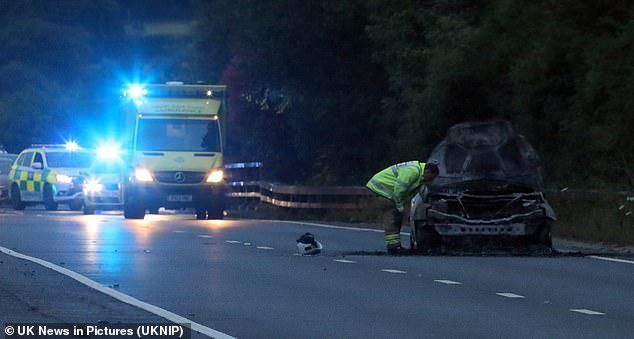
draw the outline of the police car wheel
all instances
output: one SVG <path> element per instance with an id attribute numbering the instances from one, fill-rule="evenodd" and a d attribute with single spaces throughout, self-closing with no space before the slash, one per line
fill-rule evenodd
<path id="1" fill-rule="evenodd" d="M 13 184 L 11 190 L 11 199 L 14 210 L 22 210 L 26 207 L 23 201 L 22 203 L 20 191 L 17 185 Z"/>
<path id="2" fill-rule="evenodd" d="M 83 206 L 83 202 L 81 201 L 73 201 L 69 203 L 69 208 L 74 211 L 81 211 Z"/>
<path id="3" fill-rule="evenodd" d="M 49 185 L 45 185 L 44 190 L 43 202 L 44 202 L 45 209 L 49 211 L 53 211 L 57 210 L 58 206 L 58 205 L 54 200 L 52 187 Z"/>
<path id="4" fill-rule="evenodd" d="M 95 210 L 94 206 L 86 205 L 84 204 L 83 210 L 83 214 L 86 215 L 90 215 L 95 214 Z"/>

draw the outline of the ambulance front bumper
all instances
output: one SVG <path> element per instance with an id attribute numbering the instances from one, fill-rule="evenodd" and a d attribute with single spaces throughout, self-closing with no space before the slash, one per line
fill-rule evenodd
<path id="1" fill-rule="evenodd" d="M 214 185 L 210 184 L 192 185 L 184 185 L 180 187 L 176 185 L 144 184 L 130 185 L 125 196 L 128 201 L 137 201 L 150 208 L 155 208 L 162 207 L 170 209 L 190 208 L 194 207 L 207 206 L 214 204 L 223 204 L 226 189 L 223 184 Z"/>

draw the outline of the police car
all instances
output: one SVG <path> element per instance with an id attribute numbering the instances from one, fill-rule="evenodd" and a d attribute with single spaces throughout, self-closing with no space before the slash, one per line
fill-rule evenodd
<path id="1" fill-rule="evenodd" d="M 125 174 L 129 172 L 128 167 L 122 158 L 122 152 L 116 144 L 110 145 L 103 145 L 97 148 L 95 161 L 94 161 L 83 184 L 83 191 L 84 205 L 83 210 L 84 214 L 93 214 L 99 210 L 106 210 L 121 209 L 124 203 L 123 189 Z"/>
<path id="2" fill-rule="evenodd" d="M 93 154 L 80 148 L 76 143 L 70 142 L 64 145 L 39 145 L 25 150 L 20 153 L 13 166 L 9 175 L 11 182 L 10 198 L 15 210 L 22 210 L 28 205 L 43 203 L 46 210 L 56 210 L 59 204 L 68 204 L 72 210 L 81 210 L 83 202 L 82 186 L 85 174 L 92 162 Z"/>

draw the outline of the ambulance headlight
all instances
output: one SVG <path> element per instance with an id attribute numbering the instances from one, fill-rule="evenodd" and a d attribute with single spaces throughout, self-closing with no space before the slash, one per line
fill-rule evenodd
<path id="1" fill-rule="evenodd" d="M 222 181 L 224 177 L 224 174 L 222 170 L 212 170 L 208 176 L 206 182 L 209 183 L 218 183 Z"/>
<path id="2" fill-rule="evenodd" d="M 61 174 L 57 174 L 56 177 L 56 181 L 60 183 L 68 184 L 72 183 L 73 179 L 73 177 L 67 175 Z"/>
<path id="3" fill-rule="evenodd" d="M 154 180 L 150 171 L 144 168 L 136 168 L 134 174 L 135 180 L 139 182 L 151 182 Z"/>
<path id="4" fill-rule="evenodd" d="M 83 191 L 89 193 L 96 193 L 100 192 L 104 189 L 104 185 L 98 182 L 100 181 L 94 179 L 90 179 L 83 183 Z"/>

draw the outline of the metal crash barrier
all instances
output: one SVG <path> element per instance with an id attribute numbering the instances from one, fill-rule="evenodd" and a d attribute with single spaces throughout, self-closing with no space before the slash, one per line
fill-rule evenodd
<path id="1" fill-rule="evenodd" d="M 234 163 L 224 166 L 230 172 L 228 185 L 229 189 L 227 196 L 233 204 L 239 207 L 252 206 L 258 203 L 265 203 L 280 207 L 302 209 L 356 209 L 363 208 L 367 199 L 374 195 L 364 187 L 358 186 L 328 186 L 322 187 L 299 185 L 288 185 L 264 181 L 261 180 L 261 170 L 263 166 L 261 162 L 251 162 L 249 163 Z"/>

